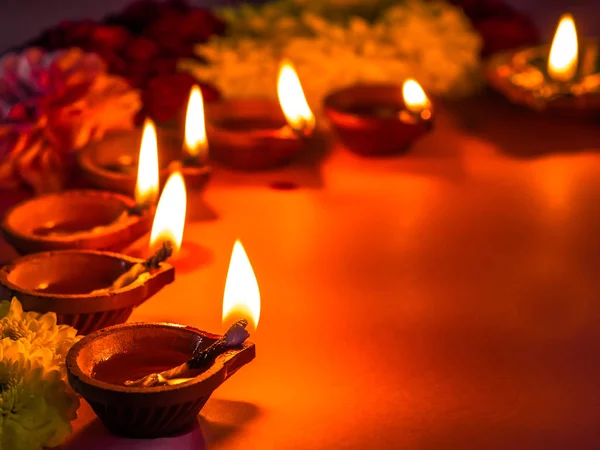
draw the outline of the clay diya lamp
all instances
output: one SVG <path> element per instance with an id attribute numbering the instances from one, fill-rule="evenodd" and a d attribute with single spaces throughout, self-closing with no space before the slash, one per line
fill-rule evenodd
<path id="1" fill-rule="evenodd" d="M 245 171 L 267 170 L 283 166 L 291 162 L 305 146 L 310 139 L 315 127 L 315 118 L 307 103 L 298 77 L 292 65 L 288 61 L 281 64 L 278 81 L 278 90 L 279 102 L 263 99 L 234 99 L 208 104 L 206 111 L 206 126 L 212 154 L 215 160 L 230 168 Z"/>
<path id="2" fill-rule="evenodd" d="M 5 214 L 1 227 L 5 240 L 22 254 L 53 250 L 73 248 L 116 251 L 125 248 L 149 230 L 152 223 L 153 208 L 137 208 L 135 200 L 114 193 L 88 190 L 76 190 L 40 196 L 16 205 Z"/>
<path id="3" fill-rule="evenodd" d="M 107 133 L 104 138 L 85 147 L 78 154 L 78 162 L 86 180 L 96 187 L 132 195 L 136 189 L 137 175 L 142 171 L 140 167 L 146 165 L 148 160 L 143 160 L 144 153 L 158 161 L 159 182 L 164 183 L 173 170 L 179 170 L 183 172 L 188 186 L 200 189 L 206 184 L 210 177 L 211 171 L 210 166 L 201 161 L 201 157 L 195 158 L 185 155 L 182 140 L 176 130 L 170 129 L 157 129 L 152 121 L 147 120 L 142 130 L 136 130 Z"/>
<path id="4" fill-rule="evenodd" d="M 554 113 L 571 116 L 596 116 L 600 114 L 600 43 L 596 40 L 586 40 L 579 44 L 573 18 L 569 15 L 563 15 L 559 23 L 551 46 L 536 46 L 513 52 L 501 53 L 490 58 L 485 67 L 485 75 L 490 86 L 505 96 L 514 103 L 523 105 L 539 111 Z"/>
<path id="5" fill-rule="evenodd" d="M 0 269 L 0 289 L 3 298 L 17 297 L 21 302 L 25 310 L 34 310 L 40 312 L 56 312 L 59 323 L 71 325 L 83 334 L 111 325 L 125 322 L 135 308 L 174 280 L 174 270 L 172 266 L 163 262 L 171 253 L 162 248 L 160 252 L 147 260 L 138 259 L 115 253 L 86 250 L 65 250 L 32 254 L 18 259 Z"/>
<path id="6" fill-rule="evenodd" d="M 405 151 L 419 138 L 433 129 L 433 110 L 430 102 L 423 90 L 415 80 L 409 79 L 401 86 L 390 84 L 357 85 L 330 93 L 324 100 L 324 110 L 336 134 L 344 146 L 355 153 L 366 156 L 383 156 L 395 154 Z"/>
<path id="7" fill-rule="evenodd" d="M 73 346 L 69 352 L 66 364 L 70 384 L 91 406 L 99 418 L 112 433 L 126 437 L 147 438 L 168 436 L 182 431 L 196 424 L 198 414 L 213 392 L 228 378 L 255 357 L 255 345 L 246 341 L 249 335 L 246 329 L 248 319 L 236 320 L 223 337 L 183 325 L 141 323 L 120 325 L 103 329 L 85 337 Z M 223 310 L 224 321 L 230 321 L 234 316 L 252 312 L 248 318 L 255 328 L 258 322 L 260 302 L 256 280 L 241 244 L 235 243 L 226 283 Z"/>

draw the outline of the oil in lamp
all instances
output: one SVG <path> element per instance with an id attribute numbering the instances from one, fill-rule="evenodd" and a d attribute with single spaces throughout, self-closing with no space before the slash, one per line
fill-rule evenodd
<path id="1" fill-rule="evenodd" d="M 223 323 L 230 328 L 221 336 L 188 326 L 159 323 L 136 323 L 113 326 L 87 336 L 74 345 L 67 356 L 67 371 L 70 384 L 90 405 L 107 428 L 115 434 L 127 437 L 146 438 L 172 435 L 196 423 L 198 414 L 215 389 L 236 372 L 255 358 L 255 345 L 247 341 L 249 329 L 257 329 L 260 313 L 260 295 L 255 275 L 241 243 L 237 241 L 234 246 L 226 281 L 223 305 Z"/>
<path id="2" fill-rule="evenodd" d="M 432 130 L 433 126 L 433 110 L 430 100 L 416 80 L 408 79 L 401 86 L 393 84 L 359 84 L 333 92 L 324 98 L 324 109 L 331 124 L 342 145 L 355 153 L 366 156 L 385 156 L 399 153 L 408 149 L 415 140 Z"/>
<path id="3" fill-rule="evenodd" d="M 216 160 L 229 167 L 240 170 L 266 170 L 282 166 L 290 162 L 303 148 L 307 140 L 311 138 L 316 124 L 315 118 L 307 103 L 300 81 L 291 62 L 283 61 L 280 66 L 277 88 L 279 103 L 265 99 L 233 99 L 207 104 L 207 131 L 212 153 Z"/>
<path id="4" fill-rule="evenodd" d="M 491 86 L 503 94 L 513 102 L 541 111 L 547 111 L 579 116 L 597 115 L 600 111 L 600 61 L 597 41 L 588 39 L 579 42 L 573 17 L 569 14 L 564 14 L 561 18 L 551 45 L 532 47 L 515 52 L 501 53 L 491 58 L 487 63 L 485 74 Z"/>

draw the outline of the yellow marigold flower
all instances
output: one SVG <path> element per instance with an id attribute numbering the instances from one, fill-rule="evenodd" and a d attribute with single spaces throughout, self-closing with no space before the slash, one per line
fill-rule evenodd
<path id="1" fill-rule="evenodd" d="M 4 338 L 0 340 L 0 449 L 21 450 L 38 450 L 44 447 L 56 447 L 72 433 L 71 421 L 75 419 L 79 402 L 77 396 L 72 393 L 63 379 L 58 367 L 54 365 L 54 354 L 50 349 L 37 346 L 30 347 L 25 339 Z"/>

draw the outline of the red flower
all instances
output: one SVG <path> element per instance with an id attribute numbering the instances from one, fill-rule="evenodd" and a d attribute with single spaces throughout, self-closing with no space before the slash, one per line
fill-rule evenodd
<path id="1" fill-rule="evenodd" d="M 115 50 L 125 47 L 130 38 L 129 32 L 124 27 L 118 26 L 98 25 L 91 29 L 90 37 L 92 45 L 97 48 Z"/>
<path id="2" fill-rule="evenodd" d="M 154 41 L 144 37 L 139 37 L 131 40 L 125 51 L 126 57 L 131 59 L 137 62 L 140 61 L 149 61 L 158 55 L 159 49 L 157 45 Z"/>
<path id="3" fill-rule="evenodd" d="M 158 121 L 167 121 L 179 115 L 184 115 L 190 91 L 194 84 L 198 84 L 203 93 L 203 97 L 206 102 L 214 101 L 220 98 L 219 92 L 211 86 L 199 83 L 189 74 L 172 74 L 154 77 L 147 85 L 143 95 L 143 100 L 146 114 Z"/>

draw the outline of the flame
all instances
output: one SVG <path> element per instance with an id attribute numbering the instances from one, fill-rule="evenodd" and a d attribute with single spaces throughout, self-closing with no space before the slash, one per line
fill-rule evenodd
<path id="1" fill-rule="evenodd" d="M 191 90 L 187 109 L 185 125 L 185 150 L 189 156 L 194 158 L 205 157 L 208 151 L 208 146 L 206 132 L 204 107 L 204 103 L 202 93 L 199 87 L 196 84 Z"/>
<path id="2" fill-rule="evenodd" d="M 150 247 L 158 246 L 162 241 L 170 241 L 173 245 L 175 252 L 181 247 L 185 222 L 187 198 L 184 180 L 180 172 L 177 171 L 172 173 L 166 183 L 163 191 L 159 200 L 154 219 L 150 239 Z"/>
<path id="3" fill-rule="evenodd" d="M 570 81 L 576 74 L 578 62 L 578 45 L 577 34 L 574 21 L 570 14 L 564 14 L 559 22 L 551 47 L 548 62 L 548 73 L 551 78 L 557 81 L 566 82 Z"/>
<path id="4" fill-rule="evenodd" d="M 157 140 L 156 129 L 154 123 L 148 118 L 144 125 L 139 156 L 137 180 L 135 190 L 135 199 L 138 206 L 155 204 L 158 197 L 159 181 L 159 170 Z"/>
<path id="5" fill-rule="evenodd" d="M 222 318 L 223 323 L 238 320 L 244 318 L 256 329 L 259 321 L 260 313 L 260 295 L 258 283 L 247 255 L 240 241 L 237 240 L 234 245 L 226 280 L 224 293 Z"/>
<path id="6" fill-rule="evenodd" d="M 279 101 L 284 114 L 290 127 L 297 131 L 309 132 L 313 130 L 315 126 L 315 118 L 306 100 L 300 81 L 292 64 L 285 60 L 280 66 L 277 86 Z"/>
<path id="7" fill-rule="evenodd" d="M 408 79 L 404 82 L 402 90 L 404 102 L 408 110 L 414 113 L 418 113 L 430 107 L 431 104 L 423 89 L 417 81 L 413 79 Z"/>

